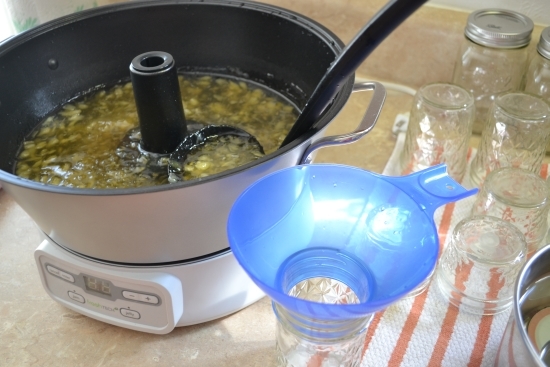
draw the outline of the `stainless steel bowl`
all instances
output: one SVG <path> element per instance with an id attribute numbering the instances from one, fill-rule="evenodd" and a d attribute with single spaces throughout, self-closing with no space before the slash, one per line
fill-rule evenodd
<path id="1" fill-rule="evenodd" d="M 516 366 L 527 367 L 532 366 L 543 367 L 547 366 L 540 357 L 540 353 L 532 343 L 527 332 L 527 328 L 524 315 L 535 312 L 543 307 L 550 307 L 550 282 L 543 288 L 538 289 L 534 292 L 532 291 L 534 283 L 544 277 L 550 275 L 550 245 L 547 245 L 533 255 L 524 266 L 516 282 L 515 288 L 513 308 L 510 318 L 500 344 L 495 362 L 495 367 Z"/>

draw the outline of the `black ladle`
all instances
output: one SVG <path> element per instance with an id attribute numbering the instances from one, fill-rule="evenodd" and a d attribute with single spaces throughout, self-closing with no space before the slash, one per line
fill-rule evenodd
<path id="1" fill-rule="evenodd" d="M 170 156 L 168 167 L 168 180 L 172 183 L 179 181 L 183 181 L 185 162 L 189 154 L 200 148 L 210 140 L 225 136 L 238 137 L 241 142 L 251 144 L 253 149 L 264 155 L 265 153 L 260 143 L 249 133 L 241 129 L 232 126 L 224 125 L 209 125 L 191 134 L 187 135 L 183 141 Z"/>
<path id="2" fill-rule="evenodd" d="M 317 132 L 319 128 L 316 124 L 327 106 L 331 103 L 345 81 L 360 65 L 369 54 L 398 26 L 428 0 L 391 0 L 371 19 L 345 48 L 331 65 L 310 97 L 301 113 L 281 145 L 283 147 L 310 130 Z"/>

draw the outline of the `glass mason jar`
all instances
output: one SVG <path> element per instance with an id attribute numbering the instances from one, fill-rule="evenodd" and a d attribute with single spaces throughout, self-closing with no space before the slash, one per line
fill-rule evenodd
<path id="1" fill-rule="evenodd" d="M 547 148 L 550 141 L 550 105 L 540 97 L 525 92 L 513 91 L 498 95 L 491 109 L 484 127 L 478 147 L 477 152 L 470 165 L 470 184 L 480 188 L 489 173 L 499 168 L 508 167 L 515 167 L 524 169 L 539 174 Z"/>
<path id="2" fill-rule="evenodd" d="M 330 319 L 314 318 L 286 308 L 273 301 L 273 309 L 277 319 L 276 345 L 277 365 L 281 367 L 310 366 L 337 367 L 359 367 L 361 363 L 361 358 L 368 326 L 374 314 L 362 315 L 355 318 L 340 318 Z M 288 293 L 290 296 L 314 302 L 333 304 L 354 304 L 359 303 L 359 298 L 349 286 L 335 279 L 322 277 L 312 277 L 304 280 L 293 286 Z"/>
<path id="3" fill-rule="evenodd" d="M 474 96 L 476 113 L 472 132 L 481 133 L 489 111 L 497 95 L 503 92 L 520 89 L 523 74 L 527 65 L 528 56 L 527 47 L 530 42 L 534 24 L 530 18 L 516 12 L 498 9 L 486 9 L 476 11 L 470 14 L 465 29 L 465 38 L 458 55 L 455 65 L 452 82 L 471 92 Z"/>
<path id="4" fill-rule="evenodd" d="M 523 89 L 527 92 L 535 94 L 540 96 L 548 102 L 550 102 L 550 27 L 547 27 L 542 31 L 539 42 L 537 46 L 537 52 L 533 57 L 529 64 L 524 80 L 524 85 Z"/>
<path id="5" fill-rule="evenodd" d="M 424 169 L 438 164 L 445 163 L 449 174 L 456 182 L 461 182 L 467 167 L 467 154 L 475 111 L 473 95 L 461 87 L 448 83 L 431 83 L 423 86 L 416 93 L 411 111 L 404 145 L 400 158 L 401 173 L 404 175 Z"/>
<path id="6" fill-rule="evenodd" d="M 328 320 L 312 319 L 286 309 L 273 301 L 273 307 L 277 320 L 276 345 L 277 367 L 311 366 L 336 367 L 359 367 L 368 327 L 374 315 L 353 319 L 335 320 Z"/>

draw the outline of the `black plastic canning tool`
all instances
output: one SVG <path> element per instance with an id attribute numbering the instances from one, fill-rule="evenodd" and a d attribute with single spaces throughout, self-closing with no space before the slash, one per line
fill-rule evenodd
<path id="1" fill-rule="evenodd" d="M 169 53 L 157 51 L 153 51 L 136 56 L 130 64 L 130 72 L 141 132 L 141 148 L 148 152 L 160 154 L 168 154 L 175 150 L 187 134 L 187 129 L 174 59 Z"/>
<path id="2" fill-rule="evenodd" d="M 141 132 L 140 148 L 148 153 L 164 155 L 174 153 L 178 157 L 184 157 L 198 145 L 216 137 L 229 135 L 244 139 L 258 146 L 260 151 L 263 152 L 261 145 L 254 137 L 243 130 L 238 128 L 224 125 L 209 125 L 197 131 L 188 128 L 184 112 L 176 67 L 173 57 L 168 53 L 160 51 L 153 51 L 135 56 L 130 65 L 130 72 Z"/>

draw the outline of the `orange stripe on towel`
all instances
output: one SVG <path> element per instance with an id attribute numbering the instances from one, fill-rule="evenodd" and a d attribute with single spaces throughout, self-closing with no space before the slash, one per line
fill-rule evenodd
<path id="1" fill-rule="evenodd" d="M 374 317 L 369 326 L 366 337 L 363 351 L 361 359 L 362 360 L 371 342 L 377 328 L 381 320 L 384 313 L 384 311 L 382 311 L 375 314 Z"/>
<path id="2" fill-rule="evenodd" d="M 546 180 L 548 173 L 548 164 L 544 164 L 541 166 L 540 175 L 541 177 Z"/>
<path id="3" fill-rule="evenodd" d="M 459 311 L 456 307 L 451 306 L 447 308 L 447 312 L 443 321 L 442 328 L 440 332 L 432 353 L 432 355 L 428 364 L 427 367 L 433 367 L 441 365 L 451 338 Z"/>
<path id="4" fill-rule="evenodd" d="M 389 360 L 388 366 L 397 366 L 401 364 L 408 346 L 423 310 L 427 297 L 428 292 L 426 291 L 417 296 L 414 301 L 411 310 L 408 315 L 400 335 L 397 341 L 396 346 Z M 439 229 L 439 241 L 440 249 L 439 254 L 441 254 L 451 222 L 453 212 L 455 207 L 455 203 L 450 203 L 445 206 L 443 213 Z"/>
<path id="5" fill-rule="evenodd" d="M 467 367 L 474 367 L 481 366 L 483 358 L 488 341 L 491 329 L 492 323 L 494 319 L 493 316 L 482 316 L 477 335 L 471 355 Z"/>
<path id="6" fill-rule="evenodd" d="M 459 309 L 453 305 L 449 305 L 442 324 L 442 328 L 434 347 L 428 367 L 439 366 L 442 362 L 451 339 L 459 312 Z M 460 272 L 461 277 L 457 277 L 455 287 L 460 291 L 465 291 L 465 282 L 467 281 L 471 268 L 471 264 L 464 269 L 465 270 Z"/>
<path id="7" fill-rule="evenodd" d="M 442 362 L 451 339 L 459 312 L 458 308 L 450 304 L 443 321 L 441 329 L 429 362 L 428 367 L 440 366 Z M 455 287 L 462 292 L 465 288 L 465 284 L 471 268 L 471 266 L 460 274 L 464 275 L 456 280 Z M 442 222 L 440 229 L 440 245 L 441 247 L 445 240 L 441 237 L 446 236 L 450 226 L 450 218 L 448 221 Z M 449 206 L 450 208 L 451 216 L 454 209 L 454 203 L 446 205 L 445 212 Z M 444 218 L 447 213 L 443 213 Z"/>
<path id="8" fill-rule="evenodd" d="M 473 367 L 481 365 L 490 334 L 492 323 L 494 318 L 491 316 L 482 316 L 474 345 L 474 347 L 469 360 L 468 367 Z M 494 300 L 497 299 L 499 293 L 505 283 L 503 278 L 496 268 L 490 269 L 491 276 L 488 283 L 489 289 L 486 295 L 486 299 Z"/>
<path id="9" fill-rule="evenodd" d="M 416 296 L 400 335 L 396 345 L 388 363 L 388 366 L 399 366 L 402 362 L 413 333 L 417 325 L 426 301 L 428 292 L 424 291 L 421 295 Z"/>

